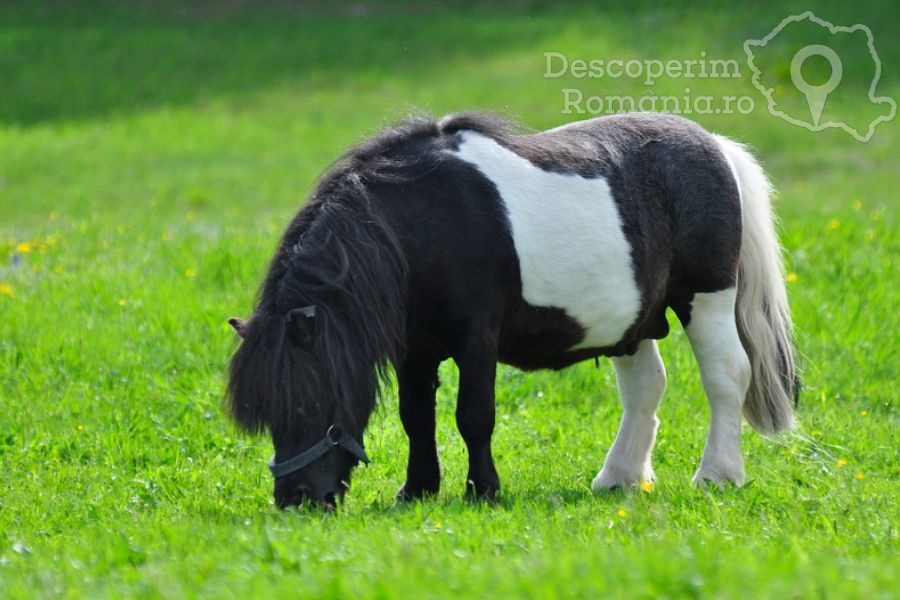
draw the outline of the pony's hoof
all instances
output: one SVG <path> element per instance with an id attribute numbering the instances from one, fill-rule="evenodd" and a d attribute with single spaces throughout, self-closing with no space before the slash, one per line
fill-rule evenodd
<path id="1" fill-rule="evenodd" d="M 439 485 L 431 486 L 426 486 L 412 485 L 407 481 L 398 491 L 396 495 L 396 501 L 402 503 L 410 502 L 436 496 L 439 491 Z"/>
<path id="2" fill-rule="evenodd" d="M 706 489 L 710 484 L 721 489 L 727 483 L 731 483 L 738 487 L 743 486 L 745 479 L 744 469 L 705 466 L 701 466 L 693 477 L 692 482 L 695 486 L 701 489 Z"/>
<path id="3" fill-rule="evenodd" d="M 466 486 L 465 499 L 469 501 L 495 503 L 497 502 L 500 489 L 499 482 L 495 484 L 479 485 L 475 484 L 472 480 L 468 480 Z"/>
<path id="4" fill-rule="evenodd" d="M 626 489 L 638 487 L 641 483 L 655 481 L 655 475 L 652 468 L 646 467 L 637 472 L 631 472 L 604 467 L 593 480 L 591 489 L 595 492 L 600 492 L 618 489 Z"/>

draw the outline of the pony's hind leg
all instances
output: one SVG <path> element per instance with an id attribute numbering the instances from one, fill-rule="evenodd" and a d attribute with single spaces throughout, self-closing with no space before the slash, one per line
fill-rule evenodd
<path id="1" fill-rule="evenodd" d="M 618 433 L 601 470 L 594 480 L 592 486 L 595 491 L 636 485 L 643 481 L 651 481 L 654 477 L 651 461 L 651 454 L 655 439 L 658 423 L 656 412 L 666 385 L 666 373 L 655 340 L 643 340 L 634 355 L 613 358 L 623 408 L 623 414 Z"/>
<path id="2" fill-rule="evenodd" d="M 735 319 L 736 289 L 730 288 L 719 292 L 695 294 L 691 304 L 690 316 L 686 331 L 699 366 L 702 382 L 710 404 L 711 418 L 709 432 L 700 466 L 693 479 L 695 484 L 703 486 L 707 480 L 716 483 L 727 481 L 742 485 L 744 481 L 744 468 L 740 445 L 742 407 L 750 383 L 751 369 L 749 360 L 740 340 Z"/>

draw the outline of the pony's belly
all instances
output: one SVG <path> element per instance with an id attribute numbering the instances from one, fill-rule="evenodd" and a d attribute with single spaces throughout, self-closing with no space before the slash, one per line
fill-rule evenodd
<path id="1" fill-rule="evenodd" d="M 534 307 L 523 303 L 519 307 L 508 314 L 501 327 L 498 349 L 499 361 L 524 370 L 547 369 L 560 369 L 581 361 L 601 355 L 616 356 L 632 353 L 635 343 L 630 333 L 628 339 L 620 340 L 616 345 L 583 347 L 584 328 L 561 309 L 541 307 Z"/>
<path id="2" fill-rule="evenodd" d="M 637 318 L 641 305 L 641 297 L 634 278 L 631 246 L 624 233 L 621 218 L 607 181 L 603 177 L 591 178 L 545 171 L 491 139 L 468 131 L 456 152 L 458 157 L 476 166 L 496 187 L 507 214 L 509 227 L 519 261 L 523 299 L 531 306 L 561 308 L 585 330 L 585 337 L 569 349 L 610 347 L 617 344 Z"/>

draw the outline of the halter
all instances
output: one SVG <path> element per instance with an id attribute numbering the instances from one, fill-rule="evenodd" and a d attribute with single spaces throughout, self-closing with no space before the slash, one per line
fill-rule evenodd
<path id="1" fill-rule="evenodd" d="M 331 425 L 326 432 L 324 438 L 308 449 L 293 457 L 282 462 L 276 463 L 274 457 L 269 461 L 268 466 L 274 478 L 279 478 L 297 471 L 309 465 L 322 457 L 335 446 L 340 446 L 349 452 L 360 461 L 366 464 L 370 462 L 362 446 L 350 436 L 343 433 L 340 427 L 336 425 Z"/>

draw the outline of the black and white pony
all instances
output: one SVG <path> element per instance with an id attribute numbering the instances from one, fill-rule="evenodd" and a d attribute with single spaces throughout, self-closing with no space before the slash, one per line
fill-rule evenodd
<path id="1" fill-rule="evenodd" d="M 230 364 L 229 398 L 232 415 L 245 430 L 271 432 L 276 454 L 271 463 L 276 503 L 283 507 L 309 499 L 331 509 L 347 489 L 352 467 L 366 459 L 362 437 L 389 365 L 397 372 L 400 418 L 409 439 L 407 478 L 397 497 L 410 500 L 439 490 L 441 474 L 435 440 L 435 396 L 439 363 L 451 357 L 460 368 L 456 421 L 468 450 L 467 496 L 492 499 L 501 487 L 490 449 L 495 420 L 494 386 L 497 361 L 527 370 L 563 367 L 601 355 L 613 357 L 624 410 L 618 434 L 593 485 L 594 490 L 631 486 L 655 478 L 650 460 L 658 423 L 655 413 L 667 382 L 656 341 L 669 333 L 665 312 L 670 306 L 686 329 L 712 410 L 708 439 L 694 482 L 744 482 L 744 466 L 740 447 L 741 413 L 762 434 L 789 429 L 798 381 L 794 371 L 791 326 L 778 243 L 772 224 L 769 181 L 753 157 L 738 144 L 679 117 L 650 114 L 618 115 L 583 121 L 540 133 L 524 134 L 496 116 L 463 113 L 438 120 L 407 118 L 354 148 L 328 171 L 286 232 L 271 263 L 251 318 L 230 320 L 243 339 Z"/>

